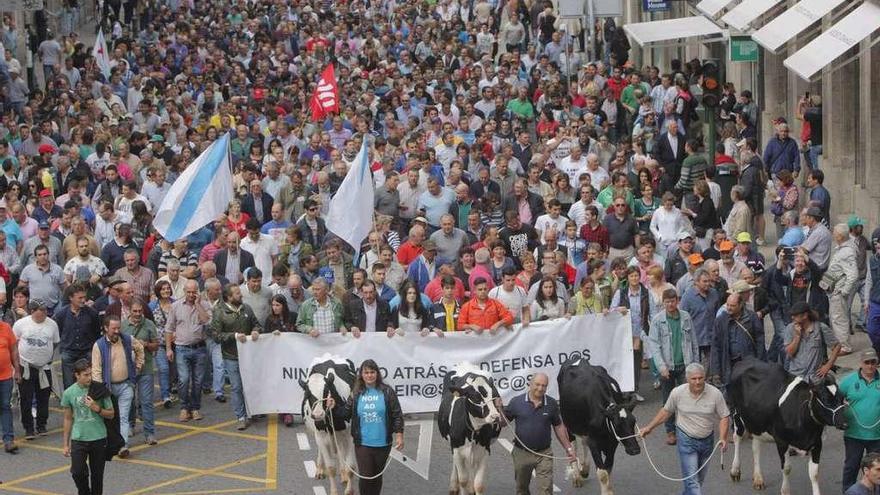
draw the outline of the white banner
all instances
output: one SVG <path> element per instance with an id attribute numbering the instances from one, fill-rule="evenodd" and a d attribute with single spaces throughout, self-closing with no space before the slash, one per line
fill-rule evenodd
<path id="1" fill-rule="evenodd" d="M 469 361 L 492 375 L 505 402 L 526 390 L 529 379 L 537 371 L 550 375 L 549 394 L 558 398 L 556 378 L 560 365 L 572 356 L 587 357 L 592 364 L 604 366 L 626 392 L 634 388 L 631 318 L 612 311 L 607 316 L 587 315 L 532 324 L 523 330 L 517 325 L 513 331 L 501 331 L 497 335 L 454 333 L 441 338 L 433 334 L 425 337 L 413 333 L 388 339 L 385 333 L 363 333 L 359 339 L 339 334 L 325 334 L 316 339 L 303 334 L 263 335 L 255 342 L 238 343 L 239 361 L 248 414 L 300 413 L 304 393 L 297 381 L 304 380 L 312 358 L 328 353 L 352 360 L 356 367 L 365 359 L 374 359 L 380 366 L 384 380 L 397 391 L 404 413 L 435 412 L 439 406 L 444 375 L 457 363 Z"/>

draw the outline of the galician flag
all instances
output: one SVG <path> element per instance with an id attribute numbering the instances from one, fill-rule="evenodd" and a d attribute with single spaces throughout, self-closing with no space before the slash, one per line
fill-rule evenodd
<path id="1" fill-rule="evenodd" d="M 366 136 L 359 152 L 336 193 L 331 200 L 326 223 L 328 230 L 332 232 L 354 248 L 356 260 L 362 241 L 368 236 L 373 224 L 374 196 L 373 180 L 371 175 Z"/>
<path id="2" fill-rule="evenodd" d="M 98 67 L 105 78 L 109 83 L 111 72 L 109 53 L 103 33 L 100 28 L 92 51 L 92 55 L 95 59 Z"/>
<path id="3" fill-rule="evenodd" d="M 153 220 L 154 227 L 164 238 L 172 242 L 185 237 L 202 227 L 212 222 L 226 210 L 229 203 L 234 197 L 231 166 L 230 143 L 230 135 L 226 133 L 209 146 L 199 157 L 194 160 L 174 182 L 159 207 Z"/>

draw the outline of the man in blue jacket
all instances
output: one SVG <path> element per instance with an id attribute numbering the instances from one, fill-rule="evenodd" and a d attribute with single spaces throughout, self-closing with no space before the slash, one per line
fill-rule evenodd
<path id="1" fill-rule="evenodd" d="M 764 151 L 763 158 L 765 165 L 768 169 L 768 173 L 775 178 L 777 173 L 784 169 L 791 171 L 793 175 L 796 179 L 800 171 L 800 156 L 798 144 L 795 140 L 789 137 L 789 128 L 786 123 L 782 123 L 777 126 L 776 138 L 769 141 Z"/>

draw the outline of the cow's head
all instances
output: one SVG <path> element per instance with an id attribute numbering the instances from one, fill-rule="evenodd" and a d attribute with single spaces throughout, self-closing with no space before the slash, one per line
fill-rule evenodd
<path id="1" fill-rule="evenodd" d="M 461 375 L 454 376 L 450 382 L 450 390 L 466 400 L 467 410 L 473 421 L 473 426 L 476 430 L 484 424 L 496 424 L 500 418 L 500 413 L 494 401 L 499 395 L 492 378 L 481 373 L 468 372 Z"/>
<path id="2" fill-rule="evenodd" d="M 847 422 L 845 418 L 844 409 L 848 406 L 843 395 L 840 390 L 833 375 L 827 374 L 823 380 L 815 384 L 811 385 L 811 398 L 810 411 L 814 420 L 824 425 L 833 426 L 841 430 L 846 430 L 848 426 Z"/>
<path id="3" fill-rule="evenodd" d="M 631 400 L 623 403 L 619 403 L 612 401 L 603 411 L 607 423 L 611 429 L 611 433 L 618 439 L 623 446 L 627 454 L 632 455 L 638 455 L 640 452 L 640 447 L 637 439 L 636 430 L 636 420 L 632 412 L 635 406 L 635 402 Z"/>
<path id="4" fill-rule="evenodd" d="M 334 359 L 311 364 L 306 381 L 298 380 L 304 391 L 304 398 L 308 405 L 308 410 L 317 424 L 325 421 L 326 410 L 325 403 L 326 399 L 331 397 L 339 404 L 348 399 L 354 377 L 354 366 L 351 361 Z"/>

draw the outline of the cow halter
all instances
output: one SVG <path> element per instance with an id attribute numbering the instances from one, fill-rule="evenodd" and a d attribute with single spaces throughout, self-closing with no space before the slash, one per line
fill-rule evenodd
<path id="1" fill-rule="evenodd" d="M 812 398 L 823 408 L 832 414 L 832 424 L 834 424 L 837 412 L 847 407 L 849 405 L 845 401 L 840 405 L 834 408 L 832 408 L 823 403 L 823 401 L 810 390 L 811 396 L 810 404 L 812 404 Z M 811 419 L 815 422 L 820 426 L 825 425 L 814 416 L 813 408 L 808 405 L 808 409 L 810 413 Z"/>

